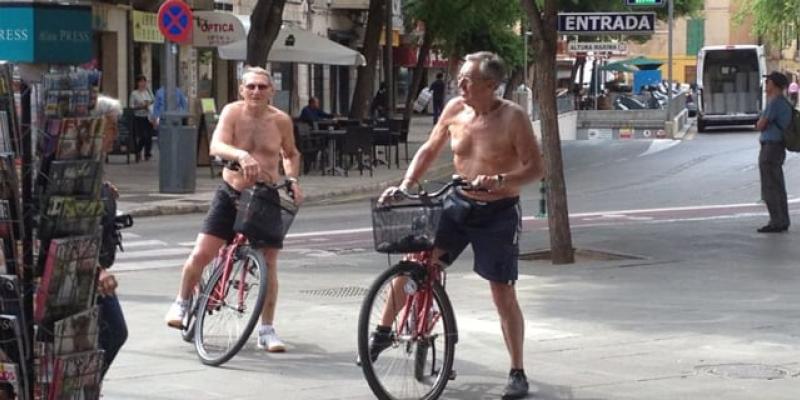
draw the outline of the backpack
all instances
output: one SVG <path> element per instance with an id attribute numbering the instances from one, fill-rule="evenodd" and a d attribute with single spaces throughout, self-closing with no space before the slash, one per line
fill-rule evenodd
<path id="1" fill-rule="evenodd" d="M 800 152 L 800 111 L 787 101 L 792 111 L 790 123 L 788 125 L 783 131 L 784 143 L 787 150 L 794 152 Z"/>
<path id="2" fill-rule="evenodd" d="M 104 206 L 104 213 L 101 219 L 101 226 L 102 230 L 101 237 L 101 242 L 98 263 L 105 269 L 109 268 L 114 262 L 117 249 L 121 247 L 121 234 L 116 223 L 117 202 L 114 196 L 113 192 L 108 183 L 103 183 L 101 190 L 101 200 Z"/>

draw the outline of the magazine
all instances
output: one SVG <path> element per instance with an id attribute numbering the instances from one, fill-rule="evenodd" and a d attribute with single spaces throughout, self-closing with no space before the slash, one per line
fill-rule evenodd
<path id="1" fill-rule="evenodd" d="M 15 363 L 0 362 L 0 399 L 9 399 L 14 400 L 24 398 L 20 391 L 19 365 Z"/>
<path id="2" fill-rule="evenodd" d="M 53 378 L 48 396 L 48 400 L 94 400 L 100 398 L 102 369 L 104 350 L 93 350 L 86 352 L 57 356 L 55 360 Z"/>
<path id="3" fill-rule="evenodd" d="M 45 131 L 40 140 L 39 150 L 41 158 L 48 158 L 54 155 L 56 151 L 63 121 L 62 119 L 51 118 L 47 121 Z"/>
<path id="4" fill-rule="evenodd" d="M 58 356 L 68 354 L 93 350 L 97 349 L 99 329 L 98 323 L 99 315 L 99 307 L 96 306 L 89 309 L 60 320 L 55 322 L 53 330 L 54 342 L 54 355 Z"/>
<path id="5" fill-rule="evenodd" d="M 34 320 L 39 323 L 49 323 L 83 311 L 90 307 L 94 300 L 96 271 L 100 240 L 99 234 L 86 236 L 56 239 L 50 241 L 40 285 L 37 289 L 34 313 Z"/>
<path id="6" fill-rule="evenodd" d="M 0 200 L 0 248 L 3 254 L 3 268 L 0 269 L 0 273 L 16 273 L 16 262 L 18 259 L 14 228 L 12 217 L 11 207 L 8 200 Z"/>
<path id="7" fill-rule="evenodd" d="M 20 364 L 25 353 L 24 348 L 22 332 L 23 328 L 15 316 L 2 314 L 0 317 L 0 362 L 4 362 Z M 26 388 L 28 381 L 25 368 L 20 371 L 22 378 L 20 388 Z"/>
<path id="8" fill-rule="evenodd" d="M 102 147 L 103 123 L 103 118 L 65 118 L 62 122 L 61 133 L 58 137 L 58 142 L 55 159 L 60 160 L 89 159 L 100 159 Z"/>
<path id="9" fill-rule="evenodd" d="M 12 315 L 16 317 L 22 327 L 27 326 L 27 319 L 23 309 L 22 288 L 19 278 L 15 275 L 7 274 L 2 274 L 0 277 L 0 314 Z M 26 350 L 26 356 L 31 348 L 29 336 L 25 330 L 21 330 L 23 346 L 22 348 Z"/>
<path id="10" fill-rule="evenodd" d="M 46 242 L 50 239 L 67 236 L 92 234 L 98 230 L 100 219 L 104 212 L 104 205 L 100 199 L 79 199 L 63 196 L 51 196 L 45 199 L 45 204 L 40 215 L 39 233 L 39 239 Z"/>
<path id="11" fill-rule="evenodd" d="M 0 109 L 0 152 L 9 152 L 13 153 L 14 151 L 12 133 L 8 113 L 8 111 Z"/>
<path id="12" fill-rule="evenodd" d="M 47 196 L 60 195 L 84 196 L 95 197 L 97 190 L 100 186 L 102 178 L 101 167 L 101 162 L 94 160 L 57 160 L 50 163 L 47 178 L 42 179 L 43 190 L 41 192 Z"/>

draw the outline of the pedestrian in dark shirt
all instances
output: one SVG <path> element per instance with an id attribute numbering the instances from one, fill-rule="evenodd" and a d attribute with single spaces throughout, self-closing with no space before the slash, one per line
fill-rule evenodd
<path id="1" fill-rule="evenodd" d="M 370 112 L 371 116 L 376 119 L 386 118 L 388 109 L 388 91 L 386 83 L 382 82 L 379 87 L 379 89 L 372 101 Z"/>
<path id="2" fill-rule="evenodd" d="M 771 72 L 766 79 L 766 93 L 768 97 L 767 104 L 756 124 L 756 128 L 761 131 L 760 138 L 759 168 L 760 174 L 762 199 L 766 204 L 770 218 L 768 224 L 758 229 L 759 233 L 768 233 L 783 232 L 787 230 L 790 224 L 784 176 L 782 168 L 786 156 L 783 135 L 783 130 L 787 128 L 791 121 L 792 107 L 789 101 L 782 95 L 788 84 L 788 80 L 785 75 L 778 72 Z"/>
<path id="3" fill-rule="evenodd" d="M 319 107 L 319 100 L 315 97 L 310 97 L 308 103 L 308 105 L 303 108 L 299 117 L 299 121 L 300 120 L 307 123 L 313 127 L 317 121 L 324 119 L 329 119 L 333 118 L 333 115 L 325 112 Z"/>
<path id="4" fill-rule="evenodd" d="M 429 87 L 432 93 L 433 109 L 433 121 L 435 125 L 438 121 L 439 117 L 444 107 L 445 99 L 445 92 L 446 86 L 443 80 L 443 74 L 439 72 L 436 76 L 436 79 Z"/>

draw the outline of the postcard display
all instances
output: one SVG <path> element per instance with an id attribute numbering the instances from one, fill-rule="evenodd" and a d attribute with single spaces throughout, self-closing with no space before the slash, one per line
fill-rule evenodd
<path id="1" fill-rule="evenodd" d="M 35 211 L 34 223 L 33 264 L 24 268 L 36 278 L 34 288 L 19 288 L 21 265 L 21 205 L 18 175 L 14 167 L 19 151 L 2 153 L 3 197 L 0 201 L 0 236 L 5 275 L 0 275 L 0 293 L 3 297 L 0 306 L 0 343 L 5 357 L 0 359 L 0 399 L 2 395 L 5 376 L 18 377 L 13 384 L 17 398 L 25 400 L 30 384 L 35 399 L 99 399 L 104 352 L 98 349 L 98 309 L 95 305 L 95 288 L 100 242 L 100 219 L 105 208 L 99 198 L 102 175 L 102 140 L 104 118 L 90 116 L 90 81 L 97 78 L 90 71 L 68 68 L 45 74 L 34 92 L 37 127 L 32 206 Z M 25 316 L 21 311 L 21 294 L 25 289 L 34 292 L 33 316 Z M 34 368 L 25 368 L 19 361 L 27 359 L 19 355 L 34 351 Z M 24 317 L 33 318 L 34 327 L 33 338 L 27 338 Z M 5 68 L 4 79 L 11 83 L 10 67 Z M 10 299 L 14 299 L 15 314 L 9 311 Z M 33 377 L 25 376 L 28 370 L 33 371 Z M 0 108 L 0 124 L 5 119 Z M 6 141 L 0 137 L 0 150 Z"/>

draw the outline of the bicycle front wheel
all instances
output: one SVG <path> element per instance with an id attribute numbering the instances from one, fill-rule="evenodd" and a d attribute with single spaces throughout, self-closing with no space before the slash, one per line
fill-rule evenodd
<path id="1" fill-rule="evenodd" d="M 247 247 L 241 247 L 237 251 L 229 267 L 217 268 L 206 285 L 200 299 L 194 335 L 196 351 L 202 363 L 207 365 L 218 366 L 228 361 L 242 348 L 249 338 L 259 318 L 265 300 L 267 288 L 267 265 L 260 251 Z"/>
<path id="2" fill-rule="evenodd" d="M 442 286 L 437 281 L 429 292 L 432 296 L 426 313 L 422 289 L 426 272 L 422 266 L 412 263 L 400 263 L 387 270 L 376 279 L 363 302 L 359 318 L 358 333 L 358 345 L 359 357 L 365 378 L 376 397 L 383 400 L 410 399 L 436 400 L 445 388 L 451 374 L 457 337 L 455 319 L 451 304 Z M 391 333 L 383 335 L 383 340 L 375 339 L 377 325 L 390 325 Z M 417 327 L 423 322 L 420 318 L 427 318 L 428 330 L 421 335 L 415 335 Z"/>

